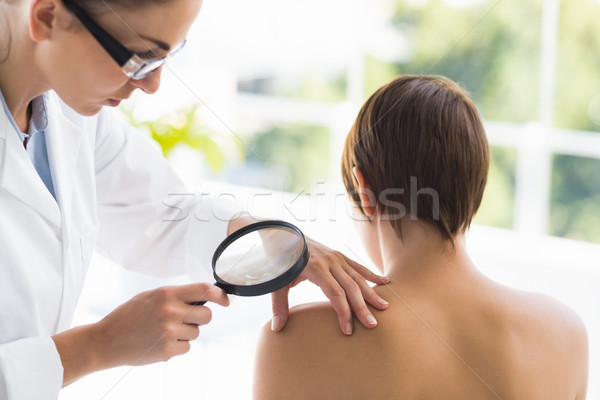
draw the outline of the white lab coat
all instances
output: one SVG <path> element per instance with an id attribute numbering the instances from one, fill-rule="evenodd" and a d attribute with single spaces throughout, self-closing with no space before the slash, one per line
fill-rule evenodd
<path id="1" fill-rule="evenodd" d="M 56 399 L 62 383 L 63 371 L 59 355 L 50 336 L 70 327 L 74 311 L 94 248 L 128 268 L 153 275 L 173 275 L 183 273 L 190 268 L 210 269 L 209 261 L 215 248 L 226 235 L 227 223 L 236 211 L 235 206 L 219 204 L 216 199 L 191 194 L 186 190 L 149 139 L 129 127 L 120 124 L 110 112 L 104 111 L 93 117 L 82 117 L 65 105 L 54 92 L 44 94 L 49 122 L 46 137 L 49 157 L 58 205 L 37 174 L 4 110 L 0 106 L 0 400 Z"/>

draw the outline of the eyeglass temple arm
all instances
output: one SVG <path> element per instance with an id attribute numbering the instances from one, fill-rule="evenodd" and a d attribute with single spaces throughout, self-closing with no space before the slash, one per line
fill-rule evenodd
<path id="1" fill-rule="evenodd" d="M 121 67 L 129 61 L 134 54 L 126 48 L 95 22 L 78 6 L 70 0 L 63 0 L 63 2 L 77 17 L 85 26 L 88 30 L 118 64 Z"/>

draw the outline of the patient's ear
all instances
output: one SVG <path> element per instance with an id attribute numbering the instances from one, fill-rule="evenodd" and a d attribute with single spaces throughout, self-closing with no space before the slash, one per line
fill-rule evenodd
<path id="1" fill-rule="evenodd" d="M 358 188 L 360 203 L 361 207 L 369 219 L 375 214 L 377 203 L 375 196 L 364 176 L 359 168 L 355 166 L 353 169 L 353 172 L 358 183 Z"/>

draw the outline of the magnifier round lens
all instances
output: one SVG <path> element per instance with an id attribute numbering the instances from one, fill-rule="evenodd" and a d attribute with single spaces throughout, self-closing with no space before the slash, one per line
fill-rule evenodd
<path id="1" fill-rule="evenodd" d="M 263 221 L 246 227 L 235 233 L 219 247 L 213 258 L 214 275 L 219 286 L 223 287 L 227 292 L 242 295 L 257 295 L 276 290 L 292 282 L 302 271 L 308 260 L 308 252 L 305 239 L 300 230 L 293 225 L 282 221 Z"/>

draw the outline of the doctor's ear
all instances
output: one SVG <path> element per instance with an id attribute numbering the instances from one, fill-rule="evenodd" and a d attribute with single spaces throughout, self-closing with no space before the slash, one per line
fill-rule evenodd
<path id="1" fill-rule="evenodd" d="M 377 203 L 375 196 L 364 176 L 359 168 L 355 166 L 353 169 L 353 172 L 358 184 L 358 192 L 360 201 L 360 205 L 362 209 L 368 218 L 371 219 L 375 213 L 376 209 Z"/>
<path id="2" fill-rule="evenodd" d="M 31 39 L 37 42 L 45 40 L 49 38 L 53 29 L 57 26 L 57 11 L 62 8 L 64 8 L 59 0 L 33 0 L 30 6 L 29 17 L 29 31 Z"/>

